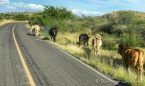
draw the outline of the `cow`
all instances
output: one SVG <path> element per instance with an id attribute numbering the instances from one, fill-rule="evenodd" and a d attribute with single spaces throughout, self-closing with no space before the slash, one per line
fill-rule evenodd
<path id="1" fill-rule="evenodd" d="M 39 36 L 38 35 L 38 33 L 40 29 L 41 28 L 37 25 L 32 25 L 31 28 L 31 35 Z"/>
<path id="2" fill-rule="evenodd" d="M 49 30 L 49 34 L 51 38 L 51 41 L 53 38 L 54 43 L 56 41 L 56 37 L 58 30 L 57 28 L 52 28 Z"/>
<path id="3" fill-rule="evenodd" d="M 79 37 L 79 42 L 77 43 L 79 46 L 80 48 L 80 45 L 84 45 L 85 48 L 86 44 L 88 47 L 88 42 L 90 37 L 86 34 L 81 34 Z"/>
<path id="4" fill-rule="evenodd" d="M 102 44 L 101 36 L 98 34 L 97 33 L 94 39 L 92 39 L 92 45 L 94 52 L 94 56 L 96 56 L 98 52 L 100 47 Z"/>
<path id="5" fill-rule="evenodd" d="M 118 47 L 118 53 L 122 56 L 122 60 L 123 60 L 127 69 L 127 71 L 130 75 L 129 66 L 129 65 L 133 66 L 135 69 L 135 71 L 137 75 L 137 79 L 141 78 L 139 79 L 142 81 L 143 68 L 144 62 L 144 52 L 142 50 L 138 49 L 131 48 L 127 46 L 119 44 Z"/>

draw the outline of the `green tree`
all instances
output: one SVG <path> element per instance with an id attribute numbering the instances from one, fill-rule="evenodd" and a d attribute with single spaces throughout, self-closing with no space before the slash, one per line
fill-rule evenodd
<path id="1" fill-rule="evenodd" d="M 14 17 L 15 20 L 22 21 L 27 20 L 27 16 L 24 14 L 16 14 Z"/>
<path id="2" fill-rule="evenodd" d="M 73 13 L 69 10 L 66 9 L 68 8 L 63 7 L 59 7 L 49 6 L 45 6 L 44 11 L 43 12 L 45 17 L 47 16 L 45 15 L 52 17 L 50 18 L 59 19 L 68 19 L 74 17 Z"/>
<path id="3" fill-rule="evenodd" d="M 120 38 L 119 43 L 121 44 L 125 44 L 131 47 L 138 47 L 142 45 L 140 45 L 142 41 L 142 37 L 139 35 L 134 32 L 136 31 L 132 31 L 128 34 L 129 33 L 124 33 L 120 35 Z"/>
<path id="4" fill-rule="evenodd" d="M 131 24 L 134 16 L 135 16 L 133 11 L 118 11 L 119 15 L 119 19 L 118 20 L 119 24 Z"/>

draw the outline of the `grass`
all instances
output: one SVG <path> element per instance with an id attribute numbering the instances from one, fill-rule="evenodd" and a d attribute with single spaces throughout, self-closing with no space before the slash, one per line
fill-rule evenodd
<path id="1" fill-rule="evenodd" d="M 62 49 L 66 51 L 80 60 L 93 67 L 97 69 L 101 72 L 105 73 L 106 75 L 110 76 L 114 79 L 121 81 L 123 82 L 121 83 L 129 83 L 134 86 L 145 86 L 145 78 L 140 84 L 140 82 L 138 83 L 135 78 L 135 73 L 133 69 L 132 67 L 131 69 L 131 75 L 128 75 L 123 65 L 124 65 L 120 55 L 117 53 L 117 49 L 116 51 L 111 50 L 113 51 L 106 50 L 104 49 L 100 49 L 98 53 L 98 56 L 94 58 L 94 57 L 91 45 L 89 45 L 89 46 L 85 48 L 81 47 L 78 47 L 76 43 L 78 42 L 78 39 L 79 33 L 72 33 L 74 34 L 66 33 L 64 34 L 58 33 L 59 36 L 57 36 L 55 44 L 54 42 L 50 42 L 58 46 Z M 91 43 L 92 35 L 89 41 L 89 44 L 91 44 Z M 47 36 L 48 38 L 50 37 L 48 36 Z"/>
<path id="2" fill-rule="evenodd" d="M 145 86 L 145 78 L 140 84 L 140 82 L 138 83 L 134 77 L 135 77 L 134 71 L 135 70 L 131 69 L 131 75 L 128 75 L 125 70 L 123 65 L 123 61 L 121 60 L 121 56 L 116 52 L 118 51 L 112 51 L 101 49 L 99 50 L 98 55 L 96 58 L 94 58 L 92 49 L 90 45 L 89 46 L 85 48 L 81 47 L 78 47 L 76 43 L 78 42 L 78 39 L 79 33 L 63 33 L 65 34 L 58 33 L 59 36 L 57 36 L 55 44 L 54 42 L 50 42 L 58 46 L 62 49 L 66 51 L 77 58 L 89 65 L 97 69 L 101 72 L 105 73 L 105 74 L 110 76 L 114 79 L 121 81 L 123 82 L 121 83 L 129 83 L 134 86 Z M 41 38 L 44 38 L 49 40 L 50 36 L 49 38 L 48 34 L 43 33 L 39 33 Z M 6 23 L 15 22 L 11 20 L 4 20 L 0 22 L 0 26 Z M 90 39 L 94 38 L 92 37 L 94 36 L 90 36 Z M 89 45 L 90 43 L 91 45 L 91 40 L 89 40 Z M 141 50 L 145 51 L 144 49 Z M 144 68 L 145 70 L 145 67 Z"/>
<path id="3" fill-rule="evenodd" d="M 14 22 L 14 20 L 4 20 L 0 21 L 0 26 L 4 24 Z"/>
<path id="4" fill-rule="evenodd" d="M 9 20 L 3 19 L 5 20 L 0 21 L 0 26 L 6 24 L 6 23 L 19 22 L 29 22 L 27 21 L 21 21 Z"/>

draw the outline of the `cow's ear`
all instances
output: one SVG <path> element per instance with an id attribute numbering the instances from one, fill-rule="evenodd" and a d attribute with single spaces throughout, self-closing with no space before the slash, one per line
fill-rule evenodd
<path id="1" fill-rule="evenodd" d="M 123 45 L 121 44 L 119 44 L 118 47 L 123 47 Z"/>

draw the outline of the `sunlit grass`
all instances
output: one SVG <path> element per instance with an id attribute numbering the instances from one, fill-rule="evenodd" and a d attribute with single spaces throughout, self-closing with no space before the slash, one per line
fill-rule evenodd
<path id="1" fill-rule="evenodd" d="M 128 75 L 128 74 L 125 69 L 123 65 L 124 65 L 120 55 L 117 53 L 117 49 L 116 51 L 103 50 L 105 49 L 100 48 L 99 53 L 98 51 L 98 56 L 94 58 L 93 51 L 91 45 L 85 48 L 76 46 L 78 45 L 75 43 L 79 41 L 78 40 L 79 33 L 73 34 L 67 33 L 63 34 L 59 33 L 59 37 L 57 37 L 57 41 L 54 43 L 55 42 L 50 42 L 58 46 L 62 49 L 79 59 L 87 64 L 88 64 L 96 69 L 100 70 L 99 71 L 104 73 L 112 77 L 112 78 L 122 82 L 123 83 L 129 83 L 135 86 L 143 86 L 145 85 L 145 81 L 143 78 L 143 81 L 141 83 L 136 81 L 135 74 L 135 72 L 133 68 L 131 68 L 131 75 Z M 89 45 L 91 40 L 90 38 Z"/>
<path id="2" fill-rule="evenodd" d="M 7 23 L 16 22 L 13 20 L 4 20 L 0 21 L 0 26 Z"/>
<path id="3" fill-rule="evenodd" d="M 21 21 L 9 20 L 3 19 L 5 20 L 0 21 L 0 26 L 6 24 L 6 23 L 19 22 L 24 22 L 28 23 L 28 21 Z M 29 26 L 30 25 L 26 26 L 29 27 Z"/>

